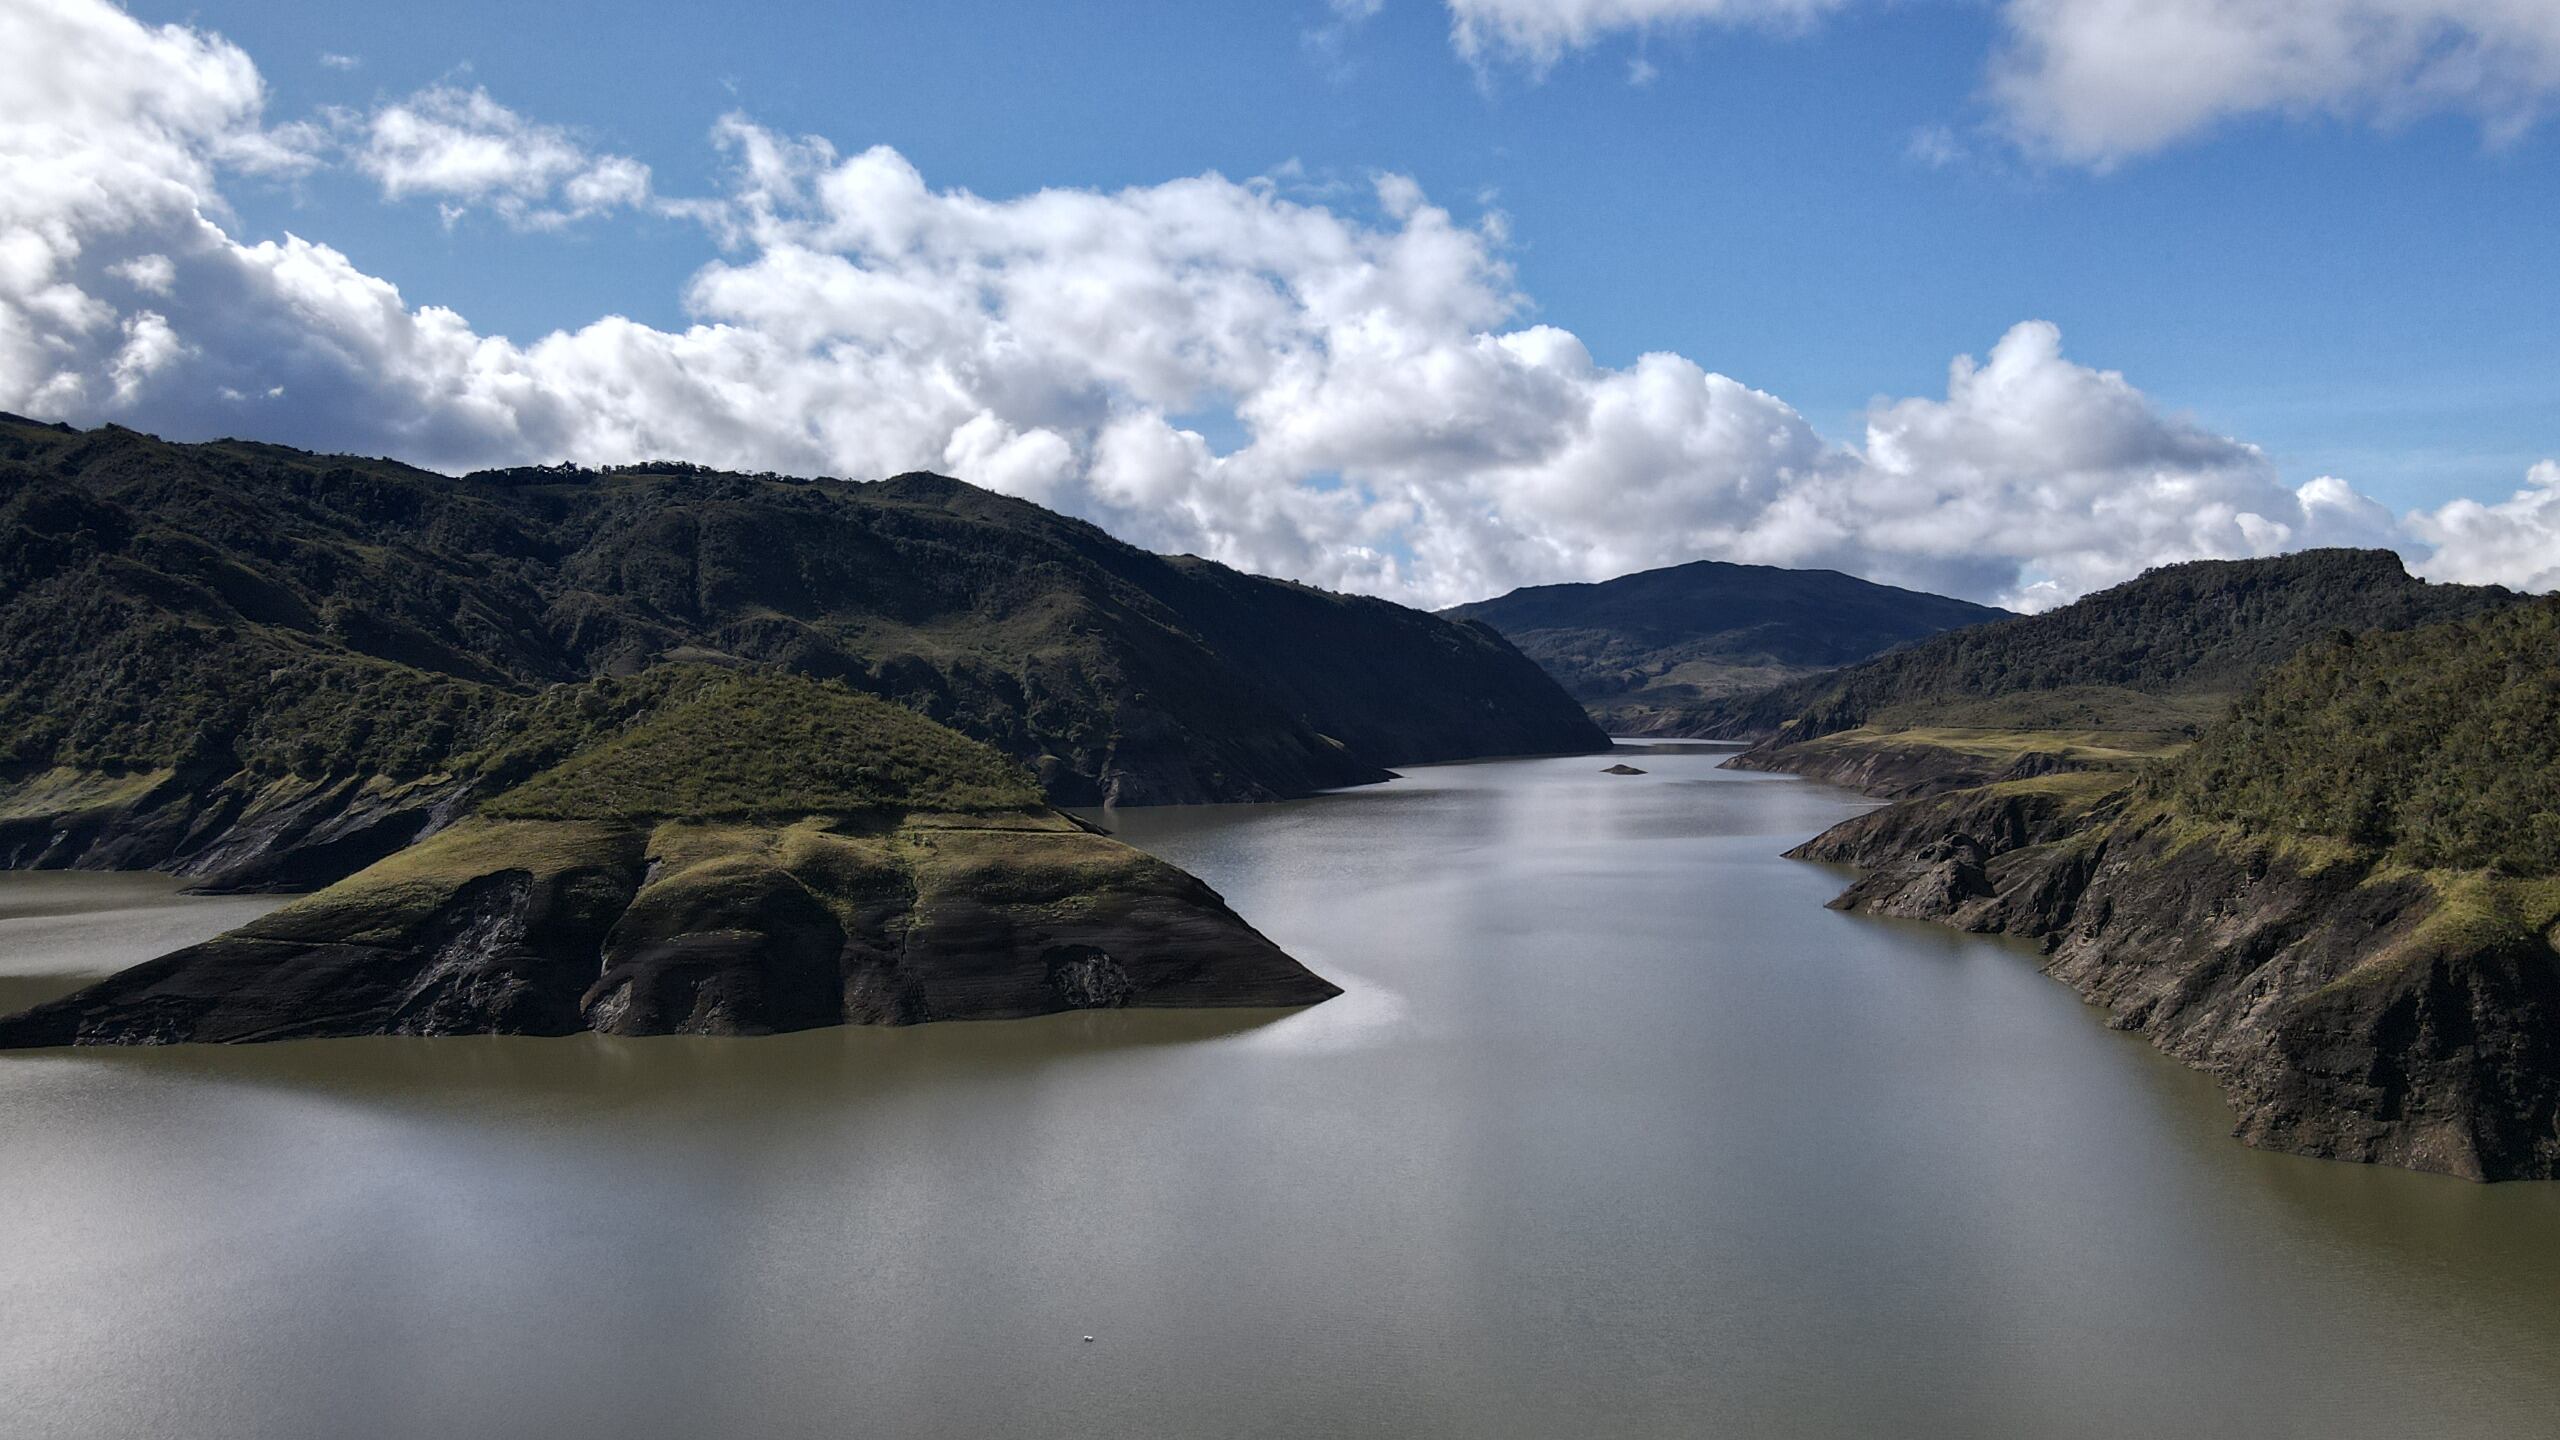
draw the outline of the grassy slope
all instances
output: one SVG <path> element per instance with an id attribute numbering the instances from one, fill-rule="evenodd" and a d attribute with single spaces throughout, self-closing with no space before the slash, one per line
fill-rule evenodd
<path id="1" fill-rule="evenodd" d="M 801 676 L 714 673 L 700 678 L 679 674 L 663 707 L 483 804 L 480 813 L 498 819 L 730 820 L 858 813 L 875 810 L 967 812 L 1017 811 L 1040 805 L 1039 792 L 1020 768 L 996 752 L 897 706 Z"/>
<path id="2" fill-rule="evenodd" d="M 1909 795 L 2055 767 L 2106 778 L 2080 788 L 2086 814 L 2134 802 L 2140 823 L 2242 854 L 2277 843 L 2295 863 L 2355 863 L 2386 875 L 2420 874 L 2442 896 L 2504 915 L 2539 903 L 2505 891 L 2496 876 L 2560 874 L 2560 601 L 2527 602 L 2495 588 L 2421 585 L 2381 552 L 2311 552 L 2274 561 L 2202 562 L 2159 572 L 2062 610 L 1932 640 L 1818 684 L 1812 703 L 1751 761 Z M 2412 616 L 2465 616 L 2429 627 L 2390 628 Z"/>

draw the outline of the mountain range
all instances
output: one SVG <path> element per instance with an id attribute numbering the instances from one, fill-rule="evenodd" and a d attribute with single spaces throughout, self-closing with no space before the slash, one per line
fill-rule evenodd
<path id="1" fill-rule="evenodd" d="M 454 811 L 545 689 L 685 661 L 764 663 L 891 700 L 985 743 L 1030 769 L 1048 800 L 1065 804 L 1262 800 L 1386 778 L 1388 766 L 1486 755 L 1604 749 L 1605 737 L 1546 676 L 1488 628 L 1127 546 L 1090 525 L 942 477 L 911 474 L 869 484 L 729 474 L 680 465 L 507 470 L 450 478 L 401 465 L 234 441 L 180 446 L 111 427 L 89 431 L 0 419 L 0 865 L 174 868 L 212 883 L 312 885 L 374 861 Z"/>
<path id="2" fill-rule="evenodd" d="M 1490 628 L 1133 548 L 1084 523 L 932 474 L 862 484 L 659 465 L 514 469 L 451 478 L 397 464 L 234 441 L 191 444 L 0 417 L 0 867 L 174 870 L 207 890 L 314 891 L 242 928 L 0 1019 L 0 1046 L 235 1041 L 396 1033 L 747 1033 L 1140 1005 L 1306 1005 L 1337 993 L 1233 914 L 1208 886 L 1051 808 L 1055 804 L 1271 799 L 1388 778 L 1388 765 L 1608 745 L 1577 704 Z"/>

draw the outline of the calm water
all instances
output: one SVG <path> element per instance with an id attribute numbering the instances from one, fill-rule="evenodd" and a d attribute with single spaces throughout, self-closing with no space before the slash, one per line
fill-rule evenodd
<path id="1" fill-rule="evenodd" d="M 2017 950 L 1932 929 L 1828 913 L 1836 875 L 1774 856 L 1859 802 L 1789 778 L 1725 774 L 1698 748 L 1633 756 L 1651 775 L 1608 778 L 1592 757 L 1424 769 L 1390 787 L 1286 806 L 1119 813 L 1127 838 L 1190 867 L 1349 994 L 1297 1015 L 1120 1015 L 742 1040 L 391 1040 L 0 1058 L 0 1430 L 12 1436 L 1410 1435 L 2551 1435 L 2560 1424 L 2560 1186 L 2485 1186 L 2245 1151 L 2210 1086 L 2097 1020 Z M 0 979 L 27 992 L 237 920 L 246 901 L 188 905 L 143 880 L 0 877 Z"/>

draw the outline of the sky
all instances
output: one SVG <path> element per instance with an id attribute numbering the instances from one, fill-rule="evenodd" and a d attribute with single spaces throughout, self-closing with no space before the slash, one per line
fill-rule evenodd
<path id="1" fill-rule="evenodd" d="M 329 5 L 0 0 L 0 410 L 196 439 L 235 434 L 440 467 L 659 458 L 860 478 L 930 467 L 1093 519 L 1133 542 L 1429 606 L 1703 557 L 1823 567 L 2027 609 L 2054 605 L 2166 561 L 2334 544 L 2391 545 L 2431 577 L 2560 589 L 2560 5 L 2531 0 L 1293 0 L 1246 4 Z"/>

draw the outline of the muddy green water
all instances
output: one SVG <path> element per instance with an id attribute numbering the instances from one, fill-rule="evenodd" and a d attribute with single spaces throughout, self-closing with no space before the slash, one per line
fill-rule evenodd
<path id="1" fill-rule="evenodd" d="M 2243 1150 L 2211 1085 L 2117 1033 L 2006 945 L 1825 911 L 1839 877 L 1775 855 L 1861 803 L 1803 781 L 1717 772 L 1713 750 L 1629 754 L 1649 775 L 1611 778 L 1592 757 L 1421 769 L 1393 786 L 1285 806 L 1119 813 L 1123 836 L 1201 873 L 1257 924 L 1350 992 L 1302 1014 L 1122 1014 L 742 1040 L 395 1040 L 0 1057 L 0 1432 L 12 1437 L 661 1436 L 2548 1436 L 2560 1432 L 2560 1186 L 2486 1186 Z M 259 902 L 183 902 L 149 878 L 0 876 L 0 980 L 17 999 L 239 920 Z"/>

